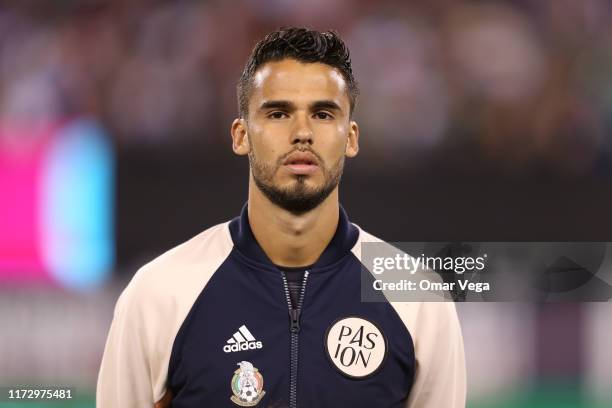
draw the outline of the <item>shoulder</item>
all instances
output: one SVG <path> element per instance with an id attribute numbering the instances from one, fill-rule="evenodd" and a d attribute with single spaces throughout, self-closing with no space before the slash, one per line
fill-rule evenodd
<path id="1" fill-rule="evenodd" d="M 434 335 L 434 328 L 446 328 L 446 330 L 455 331 L 458 326 L 456 308 L 454 302 L 448 301 L 436 294 L 429 295 L 425 293 L 421 293 L 418 301 L 396 301 L 403 297 L 395 293 L 382 291 L 389 303 L 399 316 L 411 334 L 416 337 L 415 342 L 419 341 L 418 337 L 426 337 L 429 342 L 429 335 Z M 398 253 L 403 253 L 397 248 L 356 225 L 359 230 L 359 237 L 351 251 L 363 264 L 366 257 L 363 251 L 363 244 L 376 243 L 380 245 L 374 249 L 377 254 L 393 256 Z M 420 277 L 428 276 L 428 279 L 433 279 L 429 275 L 436 273 L 428 269 L 421 269 L 413 276 Z M 412 254 L 407 254 L 410 258 Z"/>
<path id="2" fill-rule="evenodd" d="M 229 221 L 212 227 L 204 231 L 187 241 L 169 250 L 143 266 L 136 272 L 119 299 L 118 308 L 120 303 L 143 304 L 152 307 L 170 303 L 174 306 L 184 303 L 186 299 L 194 300 L 215 272 L 228 256 L 234 246 L 228 227 Z"/>
<path id="3" fill-rule="evenodd" d="M 373 243 L 375 242 L 380 243 L 384 243 L 385 241 L 367 232 L 360 227 L 356 224 L 352 224 L 357 228 L 359 233 L 358 238 L 355 244 L 352 249 L 353 254 L 361 261 L 362 255 L 362 243 Z"/>
<path id="4" fill-rule="evenodd" d="M 211 227 L 185 242 L 169 250 L 143 266 L 138 271 L 134 277 L 134 280 L 158 280 L 170 279 L 174 280 L 180 276 L 183 276 L 193 271 L 194 268 L 205 269 L 210 269 L 215 263 L 224 259 L 229 253 L 233 247 L 233 244 L 227 222 Z"/>

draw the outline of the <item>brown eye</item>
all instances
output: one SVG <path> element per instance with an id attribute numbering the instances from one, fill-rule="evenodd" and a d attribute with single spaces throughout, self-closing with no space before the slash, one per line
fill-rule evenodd
<path id="1" fill-rule="evenodd" d="M 282 119 L 288 116 L 283 112 L 277 111 L 276 111 L 269 114 L 268 117 L 274 119 Z"/>
<path id="2" fill-rule="evenodd" d="M 317 119 L 326 120 L 334 118 L 328 113 L 326 112 L 317 112 L 315 115 L 315 116 Z"/>

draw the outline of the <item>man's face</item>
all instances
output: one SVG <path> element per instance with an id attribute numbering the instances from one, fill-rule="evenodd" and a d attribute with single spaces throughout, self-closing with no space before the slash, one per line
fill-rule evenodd
<path id="1" fill-rule="evenodd" d="M 342 174 L 345 156 L 354 157 L 357 153 L 358 127 L 349 117 L 350 105 L 344 78 L 336 69 L 321 63 L 302 63 L 292 59 L 285 59 L 280 61 L 266 63 L 254 75 L 249 103 L 248 119 L 235 121 L 232 130 L 234 138 L 234 150 L 239 154 L 248 154 L 251 168 L 251 174 L 256 185 L 273 203 L 295 214 L 300 214 L 315 209 L 337 186 Z"/>

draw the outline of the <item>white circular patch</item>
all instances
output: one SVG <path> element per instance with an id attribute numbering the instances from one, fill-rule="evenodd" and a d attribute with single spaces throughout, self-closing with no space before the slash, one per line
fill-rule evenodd
<path id="1" fill-rule="evenodd" d="M 365 319 L 357 317 L 346 317 L 335 322 L 329 327 L 325 336 L 325 345 L 328 357 L 334 366 L 343 374 L 351 378 L 358 379 L 364 378 L 376 372 L 383 364 L 387 354 L 387 342 L 381 330 L 373 323 Z"/>

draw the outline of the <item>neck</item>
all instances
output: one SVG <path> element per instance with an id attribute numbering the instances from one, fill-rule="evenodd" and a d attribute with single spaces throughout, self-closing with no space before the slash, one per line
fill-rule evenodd
<path id="1" fill-rule="evenodd" d="M 339 218 L 338 188 L 334 189 L 332 193 L 316 208 L 304 214 L 298 215 L 293 214 L 275 205 L 262 193 L 251 178 L 249 185 L 248 213 L 250 226 L 257 241 L 270 260 L 276 265 L 290 267 L 308 266 L 314 264 L 325 249 L 335 234 Z"/>

